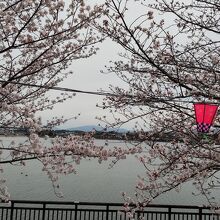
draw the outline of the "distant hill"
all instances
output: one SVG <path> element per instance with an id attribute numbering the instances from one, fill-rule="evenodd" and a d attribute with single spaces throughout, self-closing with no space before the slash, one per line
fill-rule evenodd
<path id="1" fill-rule="evenodd" d="M 65 129 L 67 130 L 72 131 L 79 131 L 90 132 L 94 130 L 99 131 L 103 131 L 110 132 L 112 131 L 120 133 L 125 133 L 129 131 L 127 130 L 122 128 L 116 129 L 118 128 L 110 128 L 106 130 L 99 126 L 93 125 L 89 125 L 85 126 L 81 126 L 72 128 Z"/>

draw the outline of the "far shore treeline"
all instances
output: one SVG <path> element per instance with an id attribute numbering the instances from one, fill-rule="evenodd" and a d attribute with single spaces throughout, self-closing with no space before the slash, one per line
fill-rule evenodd
<path id="1" fill-rule="evenodd" d="M 96 139 L 122 140 L 137 141 L 150 141 L 167 142 L 171 142 L 176 134 L 173 132 L 165 131 L 167 132 L 152 135 L 151 132 L 147 131 L 140 132 L 132 131 L 128 131 L 128 130 L 123 132 L 111 130 L 112 131 L 100 130 L 85 131 L 79 130 L 60 129 L 58 130 L 48 129 L 44 129 L 37 133 L 41 137 L 49 136 L 51 138 L 58 137 L 56 136 L 65 137 L 71 135 L 83 136 L 89 133 Z M 25 128 L 11 128 L 5 129 L 3 130 L 0 129 L 0 135 L 5 136 L 25 136 L 29 135 L 29 130 Z M 211 133 L 203 135 L 204 140 L 214 140 L 219 143 L 218 131 L 217 133 Z M 180 139 L 181 141 L 181 136 Z"/>

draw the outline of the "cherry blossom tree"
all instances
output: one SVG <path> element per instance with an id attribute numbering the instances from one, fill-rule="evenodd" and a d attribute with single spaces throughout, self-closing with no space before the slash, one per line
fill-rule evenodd
<path id="1" fill-rule="evenodd" d="M 28 140 L 24 143 L 16 143 L 13 139 L 10 145 L 1 144 L 0 159 L 0 168 L 3 173 L 5 164 L 19 165 L 25 165 L 25 161 L 29 160 L 36 159 L 43 164 L 43 169 L 54 183 L 57 178 L 58 173 L 69 173 L 74 172 L 74 166 L 70 164 L 70 159 L 64 158 L 70 151 L 83 151 L 82 145 L 86 143 L 91 146 L 90 150 L 87 155 L 92 154 L 91 151 L 95 154 L 90 140 L 84 142 L 78 138 L 78 142 L 74 139 L 69 146 L 68 140 L 59 139 L 55 139 L 51 146 L 46 146 L 40 139 L 37 134 L 41 130 L 43 125 L 40 118 L 35 116 L 37 112 L 45 110 L 52 109 L 55 104 L 62 102 L 74 96 L 66 93 L 61 94 L 59 97 L 52 99 L 47 95 L 48 87 L 52 87 L 56 85 L 68 76 L 72 72 L 67 69 L 72 61 L 78 59 L 87 58 L 96 53 L 97 49 L 95 44 L 102 40 L 101 35 L 94 32 L 90 25 L 93 21 L 99 17 L 101 12 L 101 7 L 96 6 L 91 7 L 82 0 L 74 0 L 65 2 L 61 0 L 54 1 L 50 0 L 42 0 L 38 1 L 30 0 L 11 0 L 7 1 L 0 1 L 0 78 L 1 82 L 0 91 L 0 119 L 1 129 L 12 128 L 23 128 L 27 130 L 29 134 Z M 5 179 L 1 176 L 0 193 L 0 199 L 5 200 L 9 200 L 9 194 L 5 183 Z M 47 128 L 65 121 L 62 117 L 61 119 L 55 117 L 54 120 L 48 123 Z M 32 87 L 27 85 L 38 85 L 44 87 Z M 76 160 L 74 157 L 75 153 L 72 152 L 72 161 Z"/>
<path id="2" fill-rule="evenodd" d="M 106 117 L 100 118 L 111 126 L 122 125 L 131 121 L 136 121 L 135 129 L 139 134 L 138 138 L 140 142 L 146 142 L 148 146 L 142 155 L 137 157 L 146 169 L 146 176 L 140 176 L 137 185 L 137 200 L 128 199 L 128 202 L 136 203 L 138 209 L 164 193 L 178 188 L 184 183 L 191 181 L 200 194 L 204 195 L 212 206 L 217 204 L 218 198 L 212 197 L 214 192 L 218 189 L 220 181 L 219 177 L 220 153 L 219 141 L 216 135 L 208 134 L 204 137 L 196 131 L 193 107 L 193 102 L 211 102 L 218 103 L 220 96 L 220 44 L 219 40 L 220 34 L 220 6 L 219 1 L 213 0 L 172 1 L 162 0 L 150 1 L 106 0 L 105 16 L 102 21 L 102 25 L 96 24 L 99 30 L 121 46 L 123 50 L 120 54 L 120 60 L 112 61 L 107 68 L 106 72 L 113 72 L 128 86 L 123 88 L 111 85 L 110 89 L 115 96 L 107 96 L 102 108 L 109 108 L 114 118 L 113 122 Z M 171 134 L 172 138 L 170 142 L 163 143 L 156 141 L 167 134 Z M 217 115 L 216 125 L 220 120 Z"/>
<path id="3" fill-rule="evenodd" d="M 105 7 L 99 6 L 90 7 L 82 0 L 63 1 L 43 0 L 39 1 L 27 0 L 0 1 L 0 63 L 1 85 L 0 90 L 1 100 L 0 104 L 1 108 L 0 119 L 1 127 L 25 128 L 29 131 L 28 141 L 18 145 L 13 140 L 9 146 L 1 145 L 0 158 L 0 168 L 3 173 L 5 164 L 19 165 L 25 165 L 26 161 L 36 159 L 43 165 L 43 170 L 48 175 L 56 190 L 56 180 L 60 174 L 75 173 L 75 164 L 79 164 L 81 159 L 88 157 L 98 158 L 99 162 L 110 157 L 120 160 L 128 154 L 143 153 L 137 157 L 146 169 L 146 176 L 140 176 L 137 185 L 137 200 L 130 199 L 124 195 L 127 202 L 136 204 L 136 208 L 141 208 L 162 194 L 171 190 L 176 189 L 185 182 L 191 181 L 202 195 L 213 205 L 216 200 L 211 198 L 211 194 L 219 185 L 218 173 L 220 158 L 219 146 L 217 140 L 211 135 L 204 137 L 197 133 L 194 127 L 195 123 L 192 102 L 201 101 L 217 102 L 219 98 L 219 17 L 218 13 L 220 6 L 217 0 L 170 1 L 160 0 L 149 2 L 138 0 L 134 1 L 122 0 L 106 0 Z M 112 124 L 105 118 L 101 119 L 112 126 L 119 125 L 135 120 L 137 121 L 135 128 L 140 142 L 145 142 L 149 145 L 144 151 L 139 147 L 127 149 L 118 148 L 110 149 L 95 146 L 94 141 L 89 134 L 84 137 L 71 136 L 64 138 L 58 137 L 47 147 L 37 135 L 42 128 L 42 121 L 35 116 L 37 112 L 52 108 L 57 103 L 73 97 L 66 94 L 52 100 L 47 94 L 48 88 L 56 85 L 71 73 L 68 68 L 73 59 L 87 58 L 96 53 L 96 43 L 101 42 L 106 35 L 124 48 L 124 52 L 120 54 L 121 60 L 112 62 L 107 71 L 114 72 L 127 84 L 127 88 L 123 88 L 111 86 L 112 96 L 107 96 L 104 103 L 103 108 L 109 108 L 115 120 Z M 0 198 L 8 201 L 9 195 L 4 179 L 1 175 L 0 184 Z M 157 142 L 159 136 L 163 137 L 166 132 L 172 133 L 172 141 L 165 143 Z M 48 126 L 52 126 L 64 120 L 55 118 Z M 44 88 L 27 86 L 27 84 L 43 85 Z M 126 205 L 126 211 L 133 211 Z M 94 26 L 101 32 L 95 32 Z M 218 116 L 215 123 L 220 123 Z M 105 16 L 100 18 L 101 13 Z"/>
<path id="4" fill-rule="evenodd" d="M 28 139 L 23 143 L 17 143 L 12 139 L 11 143 L 7 146 L 2 142 L 0 148 L 0 169 L 2 173 L 0 180 L 0 199 L 5 202 L 10 198 L 4 177 L 4 169 L 5 165 L 19 165 L 24 166 L 28 160 L 38 160 L 43 166 L 43 171 L 48 175 L 52 182 L 55 190 L 57 186 L 56 181 L 60 174 L 75 173 L 75 165 L 79 163 L 82 158 L 91 157 L 98 158 L 99 162 L 106 160 L 108 156 L 120 158 L 133 151 L 112 149 L 107 150 L 102 147 L 96 147 L 90 134 L 83 137 L 73 136 L 69 136 L 65 138 L 59 137 L 53 139 L 52 143 L 46 143 L 38 137 L 38 132 L 42 130 L 43 124 L 40 118 L 36 116 L 36 113 L 53 108 L 56 103 L 60 103 L 73 96 L 66 93 L 60 94 L 59 97 L 52 99 L 47 92 L 50 88 L 55 86 L 64 79 L 71 73 L 68 68 L 72 61 L 78 59 L 87 58 L 96 53 L 97 49 L 96 44 L 103 40 L 103 36 L 92 28 L 91 25 L 95 20 L 99 18 L 102 12 L 102 6 L 90 6 L 83 0 L 71 0 L 67 1 L 59 0 L 42 0 L 38 1 L 30 0 L 9 0 L 7 1 L 0 1 L 0 80 L 1 84 L 0 89 L 0 125 L 1 129 L 14 128 L 25 129 L 29 132 Z M 46 126 L 50 128 L 65 121 L 62 117 L 61 119 L 55 117 L 54 120 L 50 121 Z M 34 87 L 30 85 L 38 85 L 38 87 Z M 134 148 L 133 152 L 138 150 Z"/>

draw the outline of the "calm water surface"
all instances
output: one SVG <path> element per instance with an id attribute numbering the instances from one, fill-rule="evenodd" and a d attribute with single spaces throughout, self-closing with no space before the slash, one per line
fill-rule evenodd
<path id="1" fill-rule="evenodd" d="M 7 180 L 7 182 L 12 199 L 31 200 L 54 200 L 99 202 L 123 202 L 121 192 L 126 191 L 129 195 L 133 195 L 138 174 L 142 175 L 145 171 L 144 169 L 135 157 L 130 156 L 125 160 L 119 161 L 113 168 L 109 169 L 109 165 L 111 161 L 109 161 L 99 164 L 97 160 L 84 160 L 77 168 L 77 174 L 72 174 L 61 177 L 59 182 L 64 196 L 62 199 L 57 197 L 54 193 L 51 183 L 45 174 L 41 172 L 42 166 L 36 161 L 32 161 L 28 162 L 26 167 L 17 167 L 9 165 L 5 168 L 4 176 Z M 162 196 L 154 202 L 158 204 L 176 204 L 197 205 L 201 205 L 205 203 L 205 200 L 201 197 L 196 197 L 192 196 L 192 187 L 190 183 L 183 186 L 179 194 L 174 191 Z M 6 146 L 11 141 L 13 137 L 2 137 L 0 138 Z M 123 145 L 123 142 L 113 141 L 109 143 L 109 147 L 117 145 Z M 16 142 L 22 142 L 25 137 L 15 137 Z M 97 144 L 101 145 L 104 144 L 104 140 L 96 140 Z"/>

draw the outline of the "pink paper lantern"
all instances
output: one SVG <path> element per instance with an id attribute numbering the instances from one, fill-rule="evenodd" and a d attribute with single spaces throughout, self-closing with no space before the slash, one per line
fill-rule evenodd
<path id="1" fill-rule="evenodd" d="M 194 106 L 195 113 L 197 126 L 197 131 L 203 133 L 208 133 L 210 128 L 212 125 L 218 109 L 218 105 L 214 104 L 202 103 L 195 103 Z"/>

